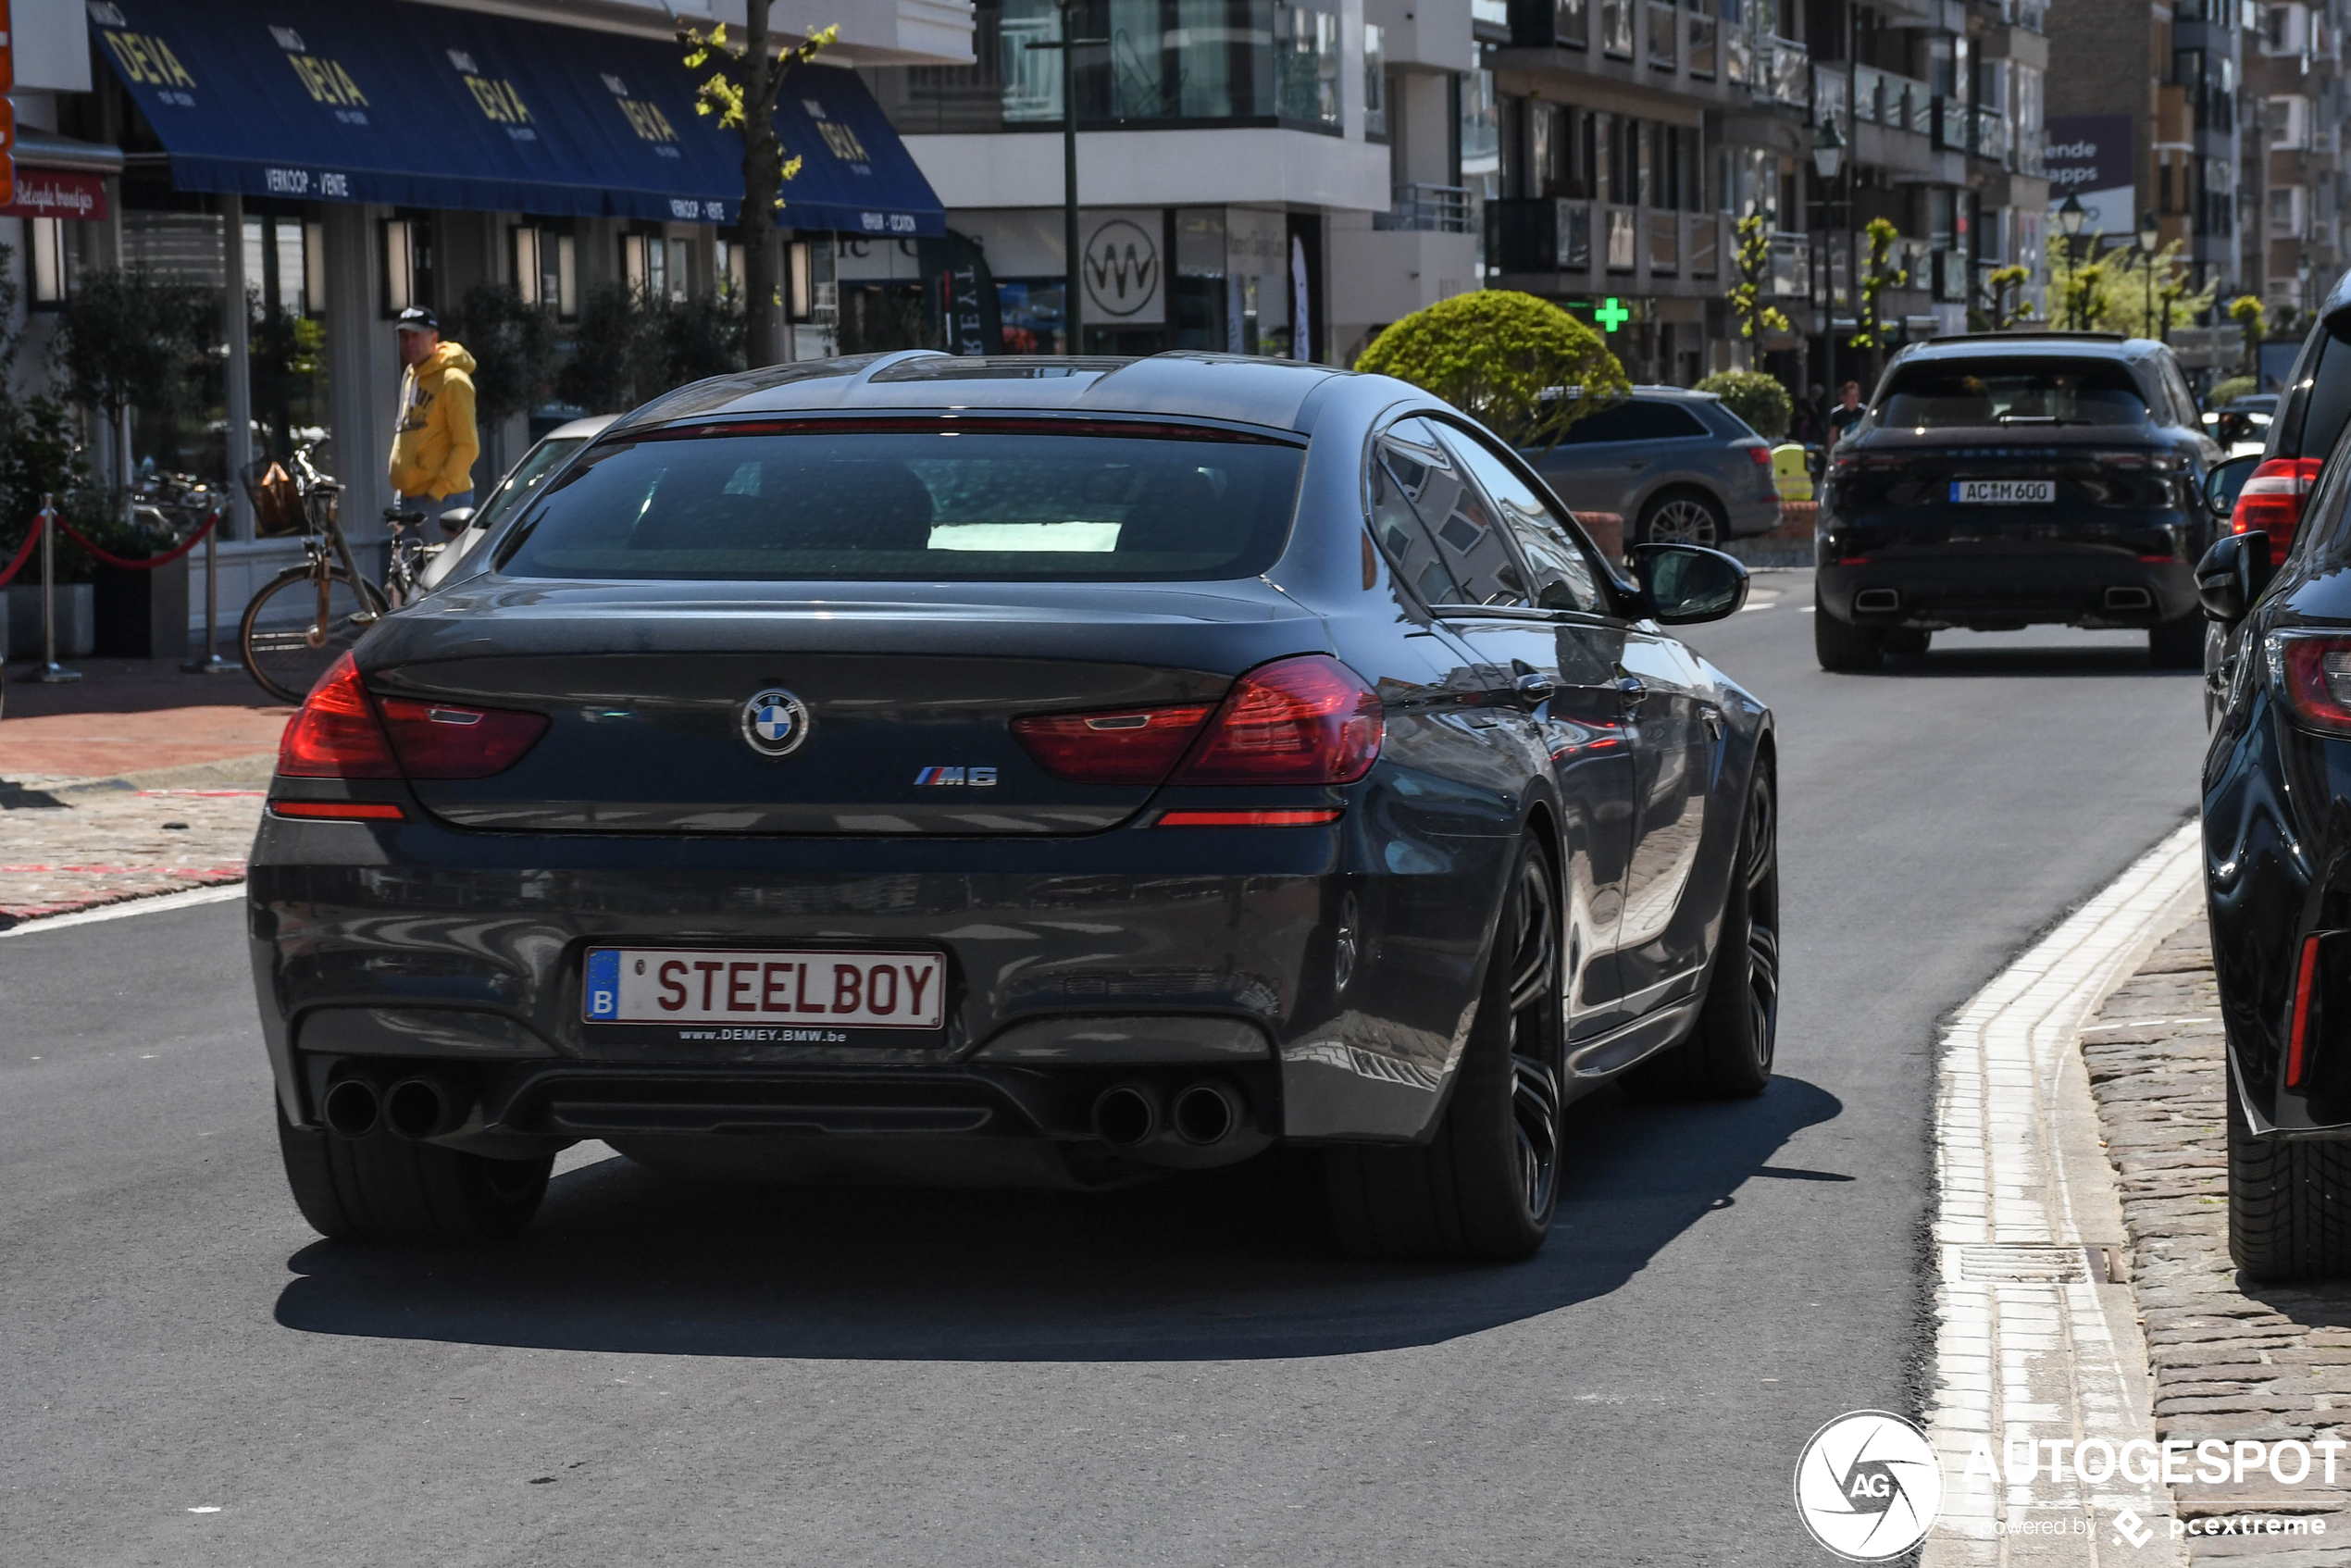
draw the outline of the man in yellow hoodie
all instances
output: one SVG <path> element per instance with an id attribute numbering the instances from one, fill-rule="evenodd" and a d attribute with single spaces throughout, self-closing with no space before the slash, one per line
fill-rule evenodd
<path id="1" fill-rule="evenodd" d="M 423 508 L 429 522 L 448 509 L 474 505 L 472 468 L 480 450 L 475 423 L 474 359 L 459 343 L 441 340 L 436 317 L 428 310 L 414 305 L 401 312 L 395 330 L 404 370 L 399 398 L 398 419 L 388 475 L 403 506 Z"/>

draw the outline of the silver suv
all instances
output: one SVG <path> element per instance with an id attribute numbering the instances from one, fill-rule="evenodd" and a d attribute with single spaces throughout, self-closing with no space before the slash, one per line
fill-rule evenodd
<path id="1" fill-rule="evenodd" d="M 1524 453 L 1571 510 L 1615 513 L 1625 519 L 1625 542 L 1687 542 L 1712 547 L 1732 537 L 1768 532 L 1780 522 L 1769 443 L 1711 393 L 1661 386 L 1638 386 L 1627 399 L 1578 420 L 1557 447 Z"/>

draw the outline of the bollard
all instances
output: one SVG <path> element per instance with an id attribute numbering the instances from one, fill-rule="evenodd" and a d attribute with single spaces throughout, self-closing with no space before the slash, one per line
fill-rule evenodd
<path id="1" fill-rule="evenodd" d="M 33 678 L 36 682 L 53 684 L 78 681 L 82 678 L 80 671 L 63 667 L 56 662 L 56 618 L 55 587 L 55 551 L 57 529 L 53 496 L 44 492 L 40 516 L 43 531 L 41 545 L 44 616 L 44 663 Z"/>
<path id="2" fill-rule="evenodd" d="M 218 608 L 217 544 L 221 519 L 220 514 L 216 511 L 204 544 L 205 568 L 205 631 L 202 653 L 184 662 L 180 667 L 183 673 L 212 675 L 240 673 L 243 666 L 224 660 L 218 653 Z"/>

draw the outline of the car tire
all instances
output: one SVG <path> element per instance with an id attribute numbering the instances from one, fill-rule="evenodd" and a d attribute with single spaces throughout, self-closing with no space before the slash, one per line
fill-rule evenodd
<path id="1" fill-rule="evenodd" d="M 1930 650 L 1932 633 L 1925 629 L 1897 627 L 1885 628 L 1880 635 L 1881 648 L 1886 655 L 1922 656 Z"/>
<path id="2" fill-rule="evenodd" d="M 1560 883 L 1548 850 L 1533 838 L 1522 842 L 1514 862 L 1474 1025 L 1435 1137 L 1423 1146 L 1347 1146 L 1325 1151 L 1324 1168 L 1326 1202 L 1341 1247 L 1358 1255 L 1387 1258 L 1515 1260 L 1533 1255 L 1547 1237 L 1557 1201 L 1564 1070 L 1564 1004 Z"/>
<path id="3" fill-rule="evenodd" d="M 2241 1101 L 2233 1067 L 2227 1070 L 2228 1220 L 2231 1255 L 2237 1267 L 2253 1280 L 2270 1283 L 2351 1277 L 2351 1143 L 2259 1139 L 2253 1134 Z"/>
<path id="4" fill-rule="evenodd" d="M 1748 1098 L 1761 1093 L 1771 1081 L 1775 1047 L 1780 964 L 1775 782 L 1767 765 L 1759 764 L 1740 828 L 1739 850 L 1698 1021 L 1686 1039 L 1638 1064 L 1624 1076 L 1627 1091 L 1645 1099 L 1700 1100 Z"/>
<path id="5" fill-rule="evenodd" d="M 2204 669 L 2207 619 L 2201 613 L 2154 625 L 2147 632 L 2151 666 L 2160 669 Z"/>
<path id="6" fill-rule="evenodd" d="M 1884 634 L 1880 628 L 1859 627 L 1835 616 L 1821 601 L 1816 591 L 1814 631 L 1817 662 L 1822 670 L 1834 672 L 1860 672 L 1880 668 L 1885 652 Z"/>
<path id="7" fill-rule="evenodd" d="M 1684 543 L 1719 549 L 1727 537 L 1727 521 L 1723 508 L 1711 496 L 1695 489 L 1682 488 L 1661 492 L 1643 507 L 1635 531 L 1636 543 Z"/>
<path id="8" fill-rule="evenodd" d="M 495 1240 L 512 1237 L 527 1226 L 541 1205 L 552 1172 L 553 1155 L 524 1161 L 497 1160 L 402 1139 L 383 1129 L 355 1138 L 291 1126 L 280 1104 L 277 1109 L 280 1145 L 289 1188 L 303 1215 L 319 1234 L 334 1239 L 453 1243 Z"/>

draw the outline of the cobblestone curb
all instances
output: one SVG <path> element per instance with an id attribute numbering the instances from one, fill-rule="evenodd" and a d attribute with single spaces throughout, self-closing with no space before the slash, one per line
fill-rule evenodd
<path id="1" fill-rule="evenodd" d="M 2172 935 L 2109 997 L 2082 1038 L 2083 1054 L 2117 1185 L 2132 1258 L 2132 1284 L 2151 1363 L 2155 1428 L 2163 1440 L 2351 1440 L 2351 1282 L 2308 1287 L 2267 1287 L 2240 1282 L 2228 1257 L 2222 1037 L 2206 920 L 2200 913 Z M 2325 1517 L 2326 1537 L 2196 1535 L 2186 1539 L 2192 1562 L 2251 1557 L 2286 1568 L 2351 1562 L 2351 1450 L 2337 1455 L 2336 1486 L 2325 1487 L 2317 1466 L 2304 1486 L 2282 1487 L 2263 1474 L 2235 1485 L 2175 1487 L 2178 1514 L 2202 1530 L 2248 1514 Z"/>
<path id="2" fill-rule="evenodd" d="M 0 797 L 0 929 L 30 920 L 208 884 L 242 881 L 266 791 L 251 788 L 29 790 Z"/>

